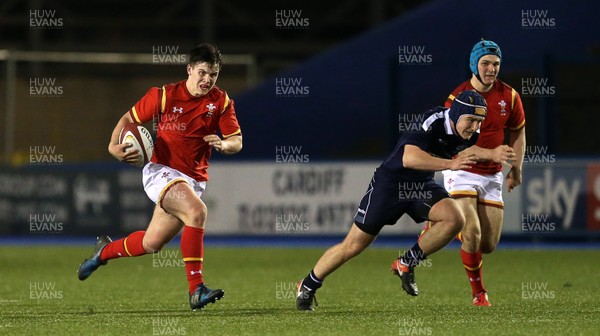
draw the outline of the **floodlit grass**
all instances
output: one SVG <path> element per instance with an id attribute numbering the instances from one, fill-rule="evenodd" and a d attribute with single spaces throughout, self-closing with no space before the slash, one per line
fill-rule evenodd
<path id="1" fill-rule="evenodd" d="M 110 261 L 83 283 L 76 278 L 78 263 L 92 251 L 92 243 L 88 248 L 47 246 L 0 246 L 0 334 L 7 335 L 470 335 L 595 335 L 600 329 L 600 270 L 598 266 L 600 250 L 499 250 L 484 259 L 484 279 L 493 307 L 472 307 L 468 282 L 456 249 L 446 249 L 436 254 L 415 272 L 420 291 L 420 297 L 410 297 L 401 290 L 399 279 L 388 272 L 389 264 L 398 256 L 399 250 L 371 248 L 331 275 L 317 294 L 319 306 L 315 312 L 300 312 L 295 309 L 295 283 L 308 273 L 325 248 L 243 248 L 207 247 L 205 255 L 205 278 L 209 287 L 225 289 L 225 298 L 199 312 L 189 310 L 186 278 L 176 249 L 165 250 L 159 254 Z"/>

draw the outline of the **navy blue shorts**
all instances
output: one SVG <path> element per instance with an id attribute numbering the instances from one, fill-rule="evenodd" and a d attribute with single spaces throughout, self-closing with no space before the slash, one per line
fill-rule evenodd
<path id="1" fill-rule="evenodd" d="M 439 201 L 450 196 L 446 190 L 431 178 L 419 181 L 408 181 L 402 180 L 378 168 L 374 174 L 367 190 L 361 201 L 354 219 L 355 224 L 363 231 L 372 235 L 377 235 L 384 225 L 394 225 L 403 214 L 408 214 L 415 222 L 419 223 L 429 219 L 429 212 L 432 206 Z"/>

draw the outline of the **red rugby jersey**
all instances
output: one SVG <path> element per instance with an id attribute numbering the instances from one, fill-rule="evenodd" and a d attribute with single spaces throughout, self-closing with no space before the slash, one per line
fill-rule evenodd
<path id="1" fill-rule="evenodd" d="M 505 136 L 505 128 L 512 130 L 518 130 L 525 126 L 525 116 L 521 99 L 517 91 L 507 84 L 496 79 L 491 90 L 487 92 L 479 92 L 486 100 L 488 112 L 486 118 L 482 123 L 478 140 L 476 145 L 483 148 L 493 149 L 500 145 L 504 144 Z M 466 171 L 483 175 L 492 174 L 502 171 L 502 165 L 491 161 L 478 162 Z M 453 100 L 460 92 L 467 90 L 474 90 L 469 80 L 459 85 L 449 96 L 445 103 L 445 107 L 450 107 Z"/>
<path id="2" fill-rule="evenodd" d="M 208 181 L 207 169 L 209 165 L 208 161 L 211 155 L 211 148 L 202 138 L 207 135 L 214 134 L 219 130 L 223 138 L 241 134 L 241 130 L 235 113 L 234 102 L 230 100 L 226 92 L 215 86 L 204 97 L 193 97 L 186 88 L 186 79 L 177 83 L 165 85 L 161 88 L 153 87 L 133 106 L 129 112 L 133 120 L 138 123 L 143 123 L 152 120 L 156 136 L 154 151 L 151 161 L 171 167 L 199 181 Z"/>

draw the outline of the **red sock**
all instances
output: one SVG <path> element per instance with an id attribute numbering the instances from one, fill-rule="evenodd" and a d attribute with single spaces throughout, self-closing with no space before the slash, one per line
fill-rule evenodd
<path id="1" fill-rule="evenodd" d="M 460 251 L 463 264 L 468 276 L 472 290 L 472 294 L 474 295 L 482 292 L 486 292 L 485 288 L 484 288 L 481 274 L 482 262 L 482 255 L 480 250 L 475 253 L 468 253 L 461 249 Z"/>
<path id="2" fill-rule="evenodd" d="M 203 257 L 203 247 L 204 229 L 197 228 L 185 225 L 181 237 L 180 247 L 185 266 L 189 287 L 189 293 L 192 294 L 197 286 L 204 283 L 202 271 Z"/>
<path id="3" fill-rule="evenodd" d="M 117 240 L 110 243 L 102 250 L 100 257 L 102 261 L 105 261 L 121 257 L 131 257 L 143 255 L 148 253 L 144 249 L 142 243 L 143 238 L 145 234 L 145 231 L 138 231 L 131 233 L 128 237 Z"/>

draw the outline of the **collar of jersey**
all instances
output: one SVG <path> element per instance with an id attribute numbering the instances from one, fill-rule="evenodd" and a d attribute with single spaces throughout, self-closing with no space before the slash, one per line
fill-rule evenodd
<path id="1" fill-rule="evenodd" d="M 439 119 L 444 118 L 444 127 L 447 135 L 453 135 L 454 133 L 451 126 L 449 115 L 449 108 L 446 109 L 446 110 L 438 112 L 433 114 L 429 117 L 423 122 L 422 127 L 425 131 L 427 131 L 433 122 Z M 477 129 L 476 133 L 480 133 L 480 129 Z"/>
<path id="2" fill-rule="evenodd" d="M 448 107 L 448 109 L 435 113 L 430 116 L 423 122 L 422 127 L 426 132 L 434 122 L 439 119 L 444 119 L 444 126 L 446 133 L 446 134 L 451 135 L 453 134 L 452 128 L 450 122 L 449 115 L 448 113 L 450 109 Z"/>

